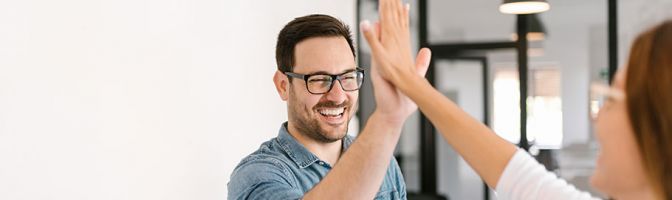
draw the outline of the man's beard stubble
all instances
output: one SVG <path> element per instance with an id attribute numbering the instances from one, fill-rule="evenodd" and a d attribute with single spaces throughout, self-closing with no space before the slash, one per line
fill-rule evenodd
<path id="1" fill-rule="evenodd" d="M 290 104 L 288 108 L 293 120 L 290 119 L 290 123 L 294 123 L 294 127 L 303 135 L 315 141 L 322 143 L 330 143 L 338 141 L 345 137 L 348 130 L 349 123 L 352 116 L 347 115 L 348 118 L 345 124 L 345 130 L 341 134 L 337 134 L 336 137 L 331 137 L 320 125 L 318 119 L 309 117 L 312 111 L 318 108 L 348 107 L 343 114 L 345 118 L 347 113 L 355 113 L 351 111 L 356 111 L 356 107 L 350 104 L 350 100 L 347 100 L 339 105 L 332 101 L 320 102 L 318 103 L 311 109 L 304 106 L 294 104 Z M 290 92 L 290 97 L 293 102 L 298 102 L 293 92 Z M 300 113 L 302 109 L 303 113 Z"/>

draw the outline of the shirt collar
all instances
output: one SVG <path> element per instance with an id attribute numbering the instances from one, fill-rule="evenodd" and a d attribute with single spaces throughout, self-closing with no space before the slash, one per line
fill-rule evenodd
<path id="1" fill-rule="evenodd" d="M 303 168 L 307 167 L 316 162 L 320 160 L 319 158 L 308 150 L 293 137 L 289 133 L 287 127 L 287 121 L 281 125 L 276 141 L 281 148 L 299 167 Z M 343 151 L 349 147 L 352 143 L 352 139 L 349 135 L 343 138 L 342 146 L 343 144 Z"/>

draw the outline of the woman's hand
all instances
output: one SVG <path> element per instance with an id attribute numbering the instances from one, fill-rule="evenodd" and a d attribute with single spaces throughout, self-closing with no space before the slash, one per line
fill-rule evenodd
<path id="1" fill-rule="evenodd" d="M 386 80 L 397 86 L 401 83 L 402 76 L 413 75 L 425 75 L 420 71 L 426 71 L 427 69 L 418 68 L 418 66 L 429 66 L 426 64 L 414 65 L 412 60 L 409 27 L 409 5 L 403 6 L 400 0 L 381 0 L 379 3 L 380 22 L 372 25 L 367 21 L 362 21 L 361 26 L 365 37 L 372 50 L 373 63 L 375 63 L 376 71 Z M 429 49 L 423 47 L 417 57 L 419 58 L 430 57 L 425 54 L 430 54 Z M 425 60 L 419 59 L 415 62 L 421 61 L 429 63 L 429 58 Z"/>
<path id="2" fill-rule="evenodd" d="M 372 60 L 371 77 L 372 83 L 374 87 L 374 95 L 376 103 L 376 111 L 379 111 L 386 119 L 391 120 L 392 124 L 397 124 L 402 125 L 408 116 L 417 110 L 417 106 L 408 96 L 403 93 L 389 81 L 386 80 L 381 76 L 379 64 Z M 423 78 L 427 71 L 431 57 L 431 50 L 424 48 L 418 54 L 416 58 L 415 70 L 414 73 Z"/>

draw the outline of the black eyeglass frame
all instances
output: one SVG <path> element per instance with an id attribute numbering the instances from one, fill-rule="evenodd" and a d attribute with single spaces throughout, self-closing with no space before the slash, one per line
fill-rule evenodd
<path id="1" fill-rule="evenodd" d="M 309 93 L 317 95 L 320 94 L 324 94 L 328 93 L 332 90 L 334 85 L 334 81 L 338 80 L 341 87 L 344 91 L 356 91 L 360 89 L 362 87 L 364 78 L 365 78 L 365 70 L 361 68 L 356 68 L 356 69 L 339 74 L 334 75 L 332 74 L 317 73 L 311 74 L 301 74 L 290 72 L 285 72 L 283 73 L 289 77 L 287 78 L 294 78 L 303 79 L 306 84 L 305 85 L 306 89 Z M 308 82 L 309 78 L 316 75 L 329 76 L 331 77 L 331 82 L 327 91 L 320 93 L 315 93 L 311 91 L 308 87 Z M 342 82 L 341 81 L 341 76 L 352 72 L 356 72 L 358 76 L 361 74 L 361 80 L 358 80 L 358 86 L 356 89 L 350 90 L 346 90 L 343 86 Z"/>

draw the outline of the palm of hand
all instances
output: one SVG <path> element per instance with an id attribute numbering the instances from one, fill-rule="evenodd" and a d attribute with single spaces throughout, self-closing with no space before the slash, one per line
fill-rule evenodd
<path id="1" fill-rule="evenodd" d="M 409 98 L 404 95 L 389 82 L 385 80 L 377 70 L 377 64 L 373 63 L 371 74 L 371 79 L 374 86 L 374 93 L 376 104 L 376 109 L 385 115 L 389 117 L 389 119 L 395 123 L 402 123 L 411 113 L 417 109 L 417 107 Z"/>
<path id="2" fill-rule="evenodd" d="M 374 94 L 378 110 L 389 115 L 393 119 L 397 121 L 402 122 L 417 109 L 416 104 L 399 90 L 396 86 L 382 76 L 380 64 L 376 60 L 372 61 L 371 79 L 374 86 Z M 417 75 L 424 76 L 429 66 L 431 56 L 431 52 L 425 48 L 420 51 L 416 59 L 416 64 L 412 73 L 416 73 Z"/>

